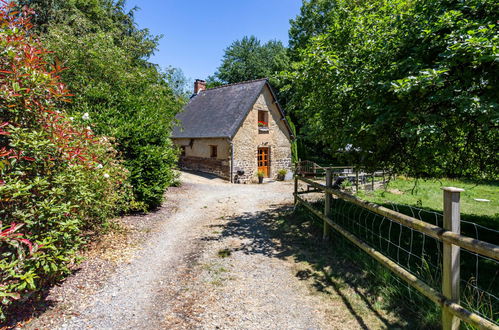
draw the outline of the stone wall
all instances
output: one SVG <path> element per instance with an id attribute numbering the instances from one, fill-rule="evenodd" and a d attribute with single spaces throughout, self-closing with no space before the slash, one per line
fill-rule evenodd
<path id="1" fill-rule="evenodd" d="M 204 172 L 214 174 L 226 180 L 230 180 L 230 162 L 226 160 L 215 159 L 211 158 L 193 157 L 180 157 L 179 165 L 181 169 L 192 170 Z"/>
<path id="2" fill-rule="evenodd" d="M 249 182 L 256 182 L 257 178 L 256 174 L 258 169 L 257 162 L 258 147 L 268 147 L 270 154 L 270 178 L 276 178 L 278 170 L 285 169 L 289 172 L 292 168 L 291 145 L 289 132 L 275 103 L 272 95 L 268 87 L 265 87 L 263 92 L 257 100 L 233 139 L 234 149 L 234 175 L 239 170 L 244 171 L 244 175 L 239 176 L 239 180 L 244 183 Z M 258 110 L 269 111 L 269 128 L 268 132 L 263 132 L 259 130 L 258 125 Z"/>
<path id="3" fill-rule="evenodd" d="M 222 160 L 226 160 L 230 159 L 230 146 L 228 140 L 223 138 L 198 138 L 194 139 L 184 138 L 175 138 L 177 139 L 172 139 L 175 145 L 179 146 L 185 146 L 186 157 L 193 157 L 210 158 L 210 145 L 217 145 L 217 159 Z"/>
<path id="4" fill-rule="evenodd" d="M 194 170 L 215 174 L 225 179 L 230 180 L 230 145 L 227 139 L 217 138 L 204 138 L 188 139 L 182 138 L 180 139 L 172 139 L 175 145 L 179 147 L 184 146 L 185 148 L 185 156 L 181 156 L 179 163 L 181 169 Z M 215 158 L 210 157 L 211 153 L 210 146 L 215 145 L 217 146 L 217 157 Z"/>

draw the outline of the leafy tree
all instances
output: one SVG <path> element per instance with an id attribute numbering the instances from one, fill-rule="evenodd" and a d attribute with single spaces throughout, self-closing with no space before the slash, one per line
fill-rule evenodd
<path id="1" fill-rule="evenodd" d="M 0 256 L 0 321 L 4 318 L 3 307 L 13 301 L 27 296 L 69 273 L 69 265 L 75 262 L 77 249 L 86 241 L 83 232 L 100 227 L 107 219 L 127 210 L 132 200 L 127 180 L 129 173 L 117 159 L 117 154 L 109 138 L 96 136 L 88 123 L 88 115 L 81 118 L 71 117 L 63 111 L 63 105 L 71 100 L 71 94 L 59 78 L 64 69 L 58 62 L 50 64 L 49 52 L 30 34 L 29 12 L 23 11 L 17 15 L 12 4 L 0 4 Z"/>
<path id="2" fill-rule="evenodd" d="M 331 26 L 333 13 L 337 5 L 335 0 L 312 0 L 308 1 L 304 0 L 298 16 L 294 19 L 290 20 L 289 39 L 289 45 L 291 56 L 294 60 L 298 55 L 299 50 L 305 48 L 312 37 L 325 33 L 326 33 Z"/>
<path id="3" fill-rule="evenodd" d="M 224 83 L 218 79 L 216 75 L 210 75 L 206 80 L 206 87 L 208 88 L 212 88 L 220 86 L 222 86 Z"/>
<path id="4" fill-rule="evenodd" d="M 326 32 L 313 36 L 298 50 L 299 58 L 285 78 L 290 82 L 285 89 L 292 97 L 289 105 L 301 126 L 301 133 L 306 132 L 310 139 L 323 142 L 329 149 L 324 150 L 332 157 L 340 155 L 351 162 L 373 168 L 386 167 L 418 177 L 442 176 L 497 177 L 499 165 L 497 143 L 499 136 L 498 80 L 499 74 L 497 56 L 499 41 L 497 33 L 498 4 L 490 0 L 475 0 L 464 2 L 435 1 L 383 0 L 354 2 L 337 0 L 328 15 Z M 309 17 L 297 18 L 297 22 L 314 22 L 316 13 Z M 299 32 L 293 45 L 303 45 Z"/>
<path id="5" fill-rule="evenodd" d="M 191 85 L 182 70 L 183 69 L 172 67 L 168 67 L 165 72 L 167 81 L 174 94 L 179 97 L 186 102 L 187 102 L 192 94 L 192 89 Z"/>
<path id="6" fill-rule="evenodd" d="M 184 100 L 180 95 L 176 95 L 167 82 L 172 76 L 172 72 L 161 73 L 159 69 L 147 60 L 157 47 L 159 37 L 150 35 L 147 29 L 137 29 L 132 12 L 126 13 L 124 9 L 124 1 L 104 0 L 87 1 L 83 0 L 21 0 L 20 4 L 28 4 L 37 10 L 36 22 L 39 24 L 37 30 L 43 43 L 54 51 L 54 57 L 63 58 L 68 69 L 61 73 L 62 77 L 75 94 L 74 102 L 65 107 L 74 117 L 88 112 L 97 133 L 115 137 L 120 151 L 131 174 L 130 178 L 136 198 L 147 208 L 153 208 L 160 205 L 164 191 L 176 178 L 173 169 L 176 165 L 177 153 L 169 138 L 175 115 L 181 108 Z"/>
<path id="7" fill-rule="evenodd" d="M 225 83 L 234 83 L 268 77 L 269 78 L 275 78 L 279 72 L 286 69 L 289 63 L 289 59 L 287 54 L 287 50 L 280 41 L 272 40 L 262 45 L 260 41 L 254 36 L 250 36 L 235 41 L 226 49 L 220 66 L 215 74 L 215 78 Z"/>

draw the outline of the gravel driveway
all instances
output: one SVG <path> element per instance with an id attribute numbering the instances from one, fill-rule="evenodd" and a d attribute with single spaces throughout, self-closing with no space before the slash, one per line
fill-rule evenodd
<path id="1" fill-rule="evenodd" d="M 107 329 L 156 328 L 259 329 L 337 329 L 382 328 L 386 326 L 386 318 L 368 308 L 355 292 L 347 288 L 340 294 L 319 292 L 311 283 L 298 276 L 306 265 L 302 265 L 282 249 L 278 240 L 270 234 L 264 225 L 268 215 L 279 210 L 289 208 L 292 203 L 293 182 L 271 182 L 261 185 L 231 185 L 219 179 L 183 172 L 182 176 L 183 188 L 170 191 L 166 201 L 177 210 L 160 211 L 149 216 L 148 220 L 155 228 L 140 230 L 144 233 L 130 257 L 115 263 L 111 275 L 105 275 L 97 288 L 84 294 L 66 289 L 66 294 L 59 294 L 57 313 L 48 311 L 29 324 L 28 328 L 84 329 L 88 328 Z M 84 282 L 87 268 L 90 272 L 95 263 L 89 262 L 75 277 Z M 65 292 L 64 285 L 71 286 L 71 278 L 57 290 Z M 363 319 L 359 323 L 359 312 Z"/>

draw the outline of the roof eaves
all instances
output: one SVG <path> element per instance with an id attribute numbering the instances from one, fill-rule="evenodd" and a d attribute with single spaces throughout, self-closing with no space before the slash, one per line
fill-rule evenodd
<path id="1" fill-rule="evenodd" d="M 277 106 L 282 116 L 282 118 L 285 124 L 292 139 L 296 138 L 295 137 L 292 131 L 285 114 L 278 100 L 274 91 L 268 80 L 266 84 L 269 88 Z"/>
<path id="2" fill-rule="evenodd" d="M 226 136 L 172 136 L 169 138 L 174 139 L 196 139 L 215 138 L 228 139 L 232 138 L 228 135 L 224 135 Z"/>

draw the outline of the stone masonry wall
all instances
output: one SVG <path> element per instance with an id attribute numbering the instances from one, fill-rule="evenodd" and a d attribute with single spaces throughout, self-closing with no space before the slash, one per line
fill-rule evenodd
<path id="1" fill-rule="evenodd" d="M 173 139 L 174 144 L 179 147 L 184 146 L 185 148 L 185 156 L 181 156 L 179 162 L 180 168 L 184 169 L 200 171 L 214 174 L 230 181 L 230 146 L 227 139 L 217 138 L 202 138 L 190 139 L 182 138 L 180 139 Z M 210 146 L 215 145 L 217 146 L 217 157 L 212 159 Z"/>
<path id="2" fill-rule="evenodd" d="M 180 157 L 180 168 L 183 169 L 199 171 L 214 174 L 226 180 L 230 180 L 230 162 L 226 160 L 222 160 L 209 158 L 195 157 Z"/>
<path id="3" fill-rule="evenodd" d="M 234 149 L 234 174 L 236 175 L 238 170 L 244 171 L 244 175 L 238 177 L 242 183 L 252 182 L 256 182 L 257 178 L 256 174 L 258 169 L 257 159 L 258 147 L 268 147 L 270 155 L 270 178 L 276 178 L 278 170 L 285 169 L 289 172 L 292 168 L 291 145 L 289 132 L 275 103 L 272 95 L 268 87 L 265 87 L 263 92 L 259 97 L 240 128 L 233 139 Z M 258 110 L 269 111 L 268 121 L 269 123 L 269 132 L 260 132 L 258 128 Z"/>
<path id="4" fill-rule="evenodd" d="M 210 158 L 210 145 L 216 145 L 218 153 L 217 158 L 221 160 L 226 160 L 230 159 L 230 146 L 227 139 L 219 138 L 198 138 L 194 139 L 184 138 L 173 139 L 174 144 L 178 146 L 185 146 L 186 155 L 184 156 L 191 157 L 195 157 Z"/>

